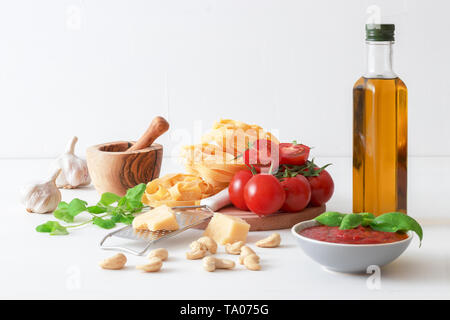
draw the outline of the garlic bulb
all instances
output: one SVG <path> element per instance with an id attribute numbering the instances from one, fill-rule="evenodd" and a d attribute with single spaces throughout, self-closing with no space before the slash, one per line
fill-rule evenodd
<path id="1" fill-rule="evenodd" d="M 24 187 L 21 191 L 21 202 L 25 205 L 27 212 L 42 213 L 48 213 L 52 212 L 56 209 L 58 205 L 61 200 L 61 193 L 57 187 L 55 181 L 57 177 L 60 173 L 62 169 L 56 169 L 48 182 L 37 184 L 32 184 Z"/>
<path id="2" fill-rule="evenodd" d="M 52 170 L 59 168 L 61 169 L 61 173 L 56 180 L 56 185 L 60 188 L 71 189 L 76 188 L 80 186 L 84 186 L 89 184 L 91 180 L 89 175 L 86 161 L 78 157 L 74 153 L 75 145 L 78 140 L 78 137 L 73 137 L 71 141 L 67 145 L 65 153 L 64 153 L 56 159 L 52 165 Z"/>

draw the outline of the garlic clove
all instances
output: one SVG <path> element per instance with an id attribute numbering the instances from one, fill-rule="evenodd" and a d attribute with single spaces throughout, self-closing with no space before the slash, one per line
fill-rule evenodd
<path id="1" fill-rule="evenodd" d="M 87 164 L 85 160 L 78 157 L 74 154 L 75 144 L 77 143 L 78 139 L 75 135 L 68 144 L 64 153 L 55 160 L 52 165 L 52 171 L 59 167 L 61 170 L 61 174 L 57 177 L 56 181 L 56 185 L 60 188 L 71 189 L 90 184 L 91 180 L 89 174 Z"/>
<path id="2" fill-rule="evenodd" d="M 62 169 L 56 169 L 52 175 L 49 181 L 43 183 L 33 184 L 24 187 L 21 191 L 21 201 L 25 206 L 27 211 L 31 213 L 48 213 L 52 212 L 56 209 L 58 205 L 61 200 L 61 193 L 57 187 L 55 181 L 57 177 L 60 173 Z"/>

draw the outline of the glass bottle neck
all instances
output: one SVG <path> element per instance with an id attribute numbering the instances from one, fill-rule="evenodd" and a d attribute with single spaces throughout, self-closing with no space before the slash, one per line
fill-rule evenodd
<path id="1" fill-rule="evenodd" d="M 367 55 L 367 68 L 366 73 L 363 77 L 370 78 L 396 78 L 397 76 L 394 72 L 392 68 L 393 42 L 389 41 L 366 41 Z"/>

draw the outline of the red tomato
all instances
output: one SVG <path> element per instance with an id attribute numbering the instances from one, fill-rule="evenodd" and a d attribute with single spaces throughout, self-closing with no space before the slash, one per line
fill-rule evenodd
<path id="1" fill-rule="evenodd" d="M 311 189 L 310 184 L 307 179 L 303 175 L 299 175 L 292 177 L 282 178 L 281 184 L 286 194 L 286 198 L 281 210 L 287 212 L 298 212 L 304 209 L 308 204 L 311 198 Z"/>
<path id="2" fill-rule="evenodd" d="M 242 210 L 249 210 L 245 202 L 244 195 L 244 188 L 247 183 L 254 175 L 248 170 L 241 170 L 234 175 L 228 187 L 230 199 L 234 206 Z"/>
<path id="3" fill-rule="evenodd" d="M 319 206 L 325 203 L 330 199 L 333 194 L 334 190 L 334 183 L 332 178 L 330 174 L 326 170 L 322 170 L 319 176 L 315 176 L 307 177 L 311 187 L 311 200 L 310 202 L 312 206 Z M 319 168 L 314 169 L 319 171 Z"/>
<path id="4" fill-rule="evenodd" d="M 284 143 L 279 144 L 280 160 L 280 164 L 299 165 L 305 164 L 309 156 L 310 151 L 310 147 L 302 144 Z"/>
<path id="5" fill-rule="evenodd" d="M 278 179 L 271 175 L 267 174 L 259 174 L 253 176 L 247 183 L 244 190 L 244 196 L 245 202 L 250 210 L 258 215 L 268 215 L 277 212 L 282 206 L 286 197 L 285 192 Z"/>
<path id="6" fill-rule="evenodd" d="M 254 167 L 257 172 L 269 173 L 268 172 L 271 166 L 273 171 L 276 171 L 279 165 L 279 147 L 278 143 L 265 139 L 259 139 L 254 142 L 243 154 L 243 159 L 246 165 L 250 167 Z"/>

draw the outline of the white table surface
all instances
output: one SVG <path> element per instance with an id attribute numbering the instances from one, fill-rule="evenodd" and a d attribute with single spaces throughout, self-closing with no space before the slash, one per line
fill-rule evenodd
<path id="1" fill-rule="evenodd" d="M 366 284 L 369 274 L 356 275 L 327 272 L 305 255 L 297 246 L 289 230 L 281 230 L 282 245 L 275 249 L 256 249 L 262 260 L 262 271 L 251 272 L 238 265 L 234 271 L 220 270 L 213 273 L 204 272 L 200 261 L 187 261 L 184 256 L 190 242 L 201 236 L 201 231 L 189 230 L 159 245 L 168 248 L 170 256 L 159 273 L 143 273 L 135 269 L 135 265 L 145 263 L 146 258 L 128 255 L 128 265 L 125 270 L 115 271 L 102 270 L 98 266 L 99 261 L 114 253 L 101 250 L 97 244 L 107 231 L 94 226 L 74 230 L 69 236 L 52 236 L 35 232 L 34 227 L 52 218 L 52 215 L 28 214 L 18 202 L 18 189 L 28 182 L 46 175 L 50 159 L 0 160 L 0 168 L 2 203 L 0 241 L 0 298 L 81 299 L 85 298 L 126 299 L 343 299 L 351 298 L 370 299 L 427 298 L 450 298 L 450 214 L 446 200 L 450 195 L 450 158 L 411 158 L 409 162 L 409 214 L 419 220 L 424 228 L 424 240 L 421 249 L 416 237 L 404 254 L 393 263 L 381 269 L 381 286 L 377 290 Z M 336 192 L 328 205 L 328 209 L 346 212 L 351 211 L 351 158 L 317 158 L 319 164 L 330 162 L 334 164 L 329 170 L 335 181 Z M 75 196 L 94 204 L 98 196 L 93 187 L 75 190 L 62 190 L 63 200 L 69 201 Z M 170 158 L 164 160 L 162 174 L 183 170 Z M 250 244 L 272 232 L 250 232 L 248 239 Z M 220 247 L 218 255 L 236 260 L 237 256 L 224 255 L 224 249 Z"/>

